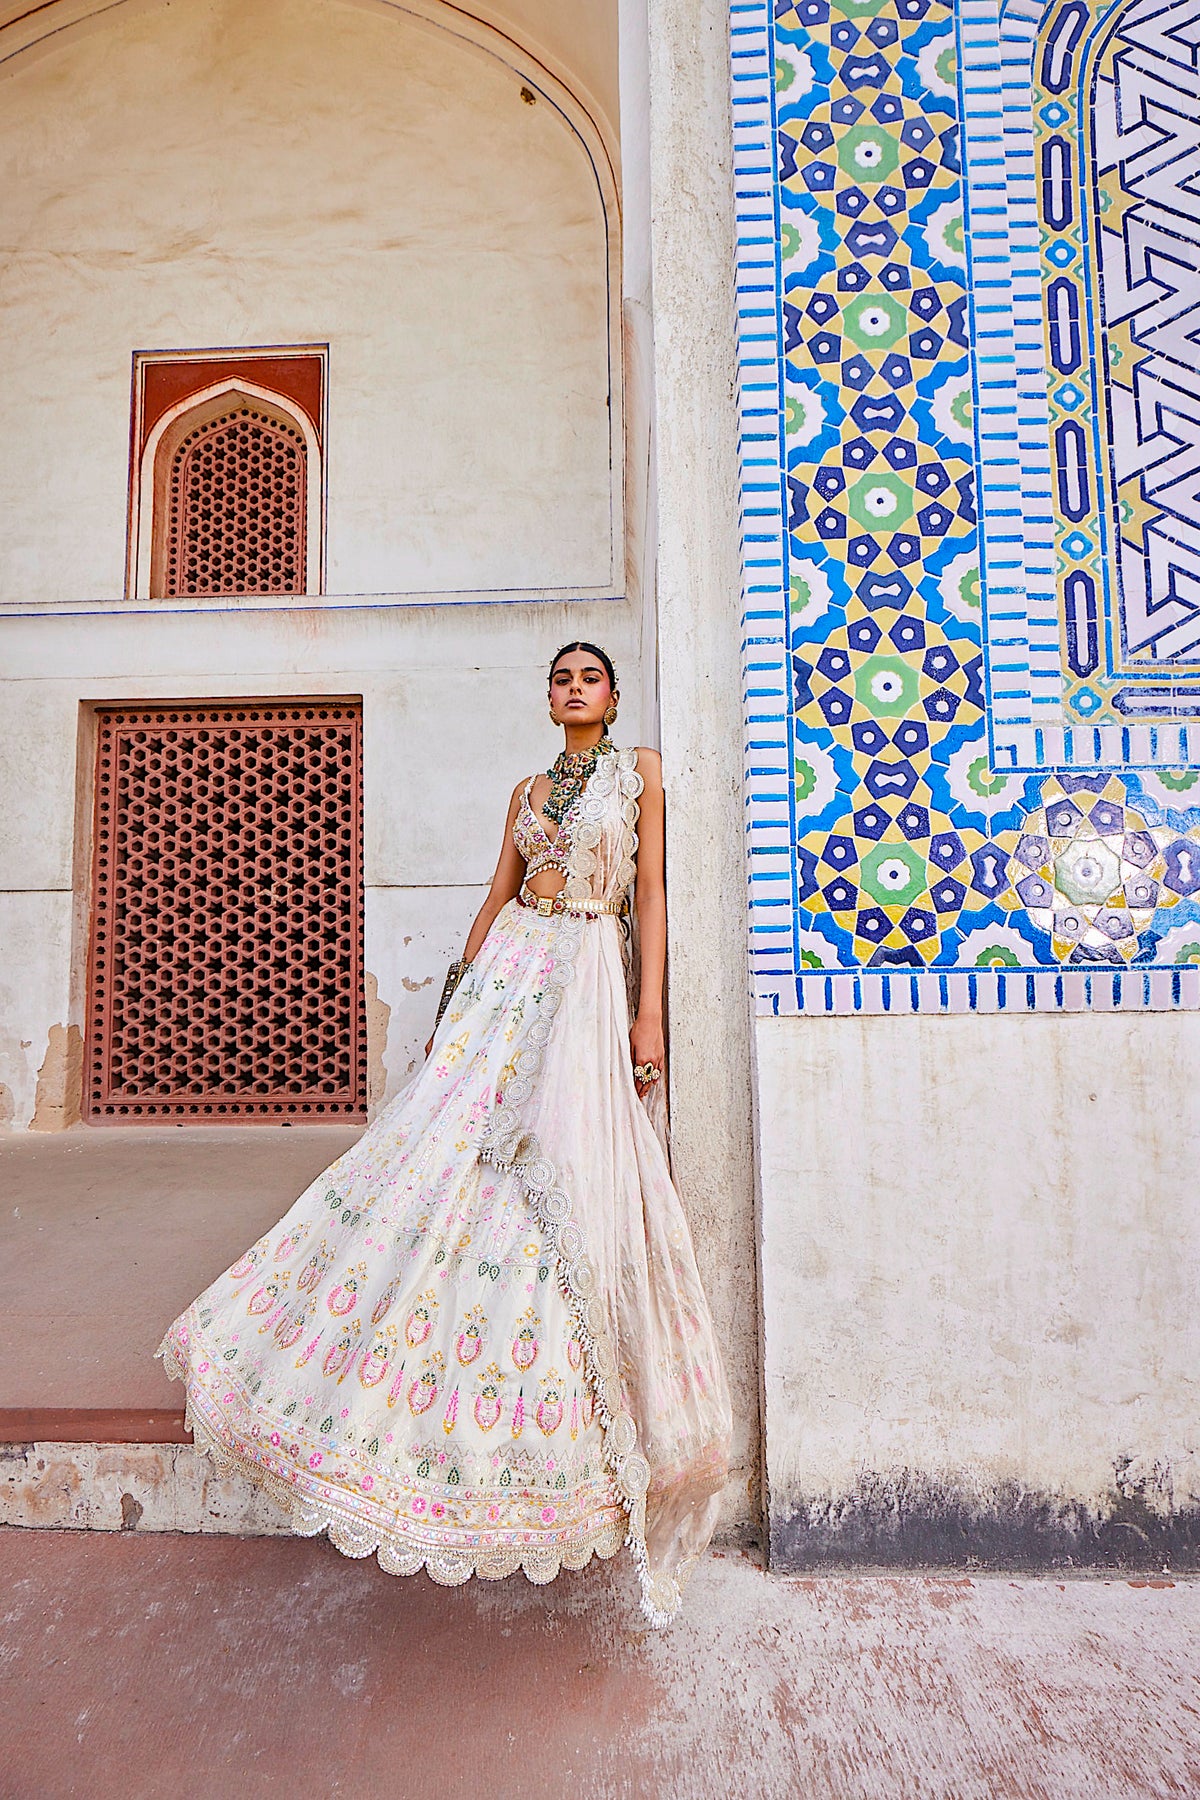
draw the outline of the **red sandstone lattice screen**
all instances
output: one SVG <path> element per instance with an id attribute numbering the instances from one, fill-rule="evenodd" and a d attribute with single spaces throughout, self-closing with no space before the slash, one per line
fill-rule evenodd
<path id="1" fill-rule="evenodd" d="M 163 589 L 167 597 L 222 594 L 302 594 L 306 589 L 307 450 L 302 434 L 259 411 L 241 405 L 195 427 L 178 446 L 170 467 Z"/>
<path id="2" fill-rule="evenodd" d="M 96 1121 L 363 1118 L 366 1104 L 366 1042 L 362 963 L 361 705 L 314 700 L 102 709 L 99 716 L 87 1068 L 88 1114 Z"/>

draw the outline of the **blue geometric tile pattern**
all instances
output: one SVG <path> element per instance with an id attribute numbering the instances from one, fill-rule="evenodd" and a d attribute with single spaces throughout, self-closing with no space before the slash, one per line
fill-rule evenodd
<path id="1" fill-rule="evenodd" d="M 960 16 L 943 0 L 784 0 L 731 8 L 737 213 L 748 836 L 752 946 L 760 1007 L 770 1012 L 1198 1006 L 1200 995 L 1200 813 L 1185 809 L 1200 775 L 1190 767 L 1133 769 L 1128 739 L 1119 774 L 1103 767 L 1096 734 L 1080 734 L 1058 758 L 1013 756 L 996 739 L 1044 730 L 1031 702 L 1042 668 L 1051 705 L 1062 704 L 1054 522 L 1049 506 L 1041 241 L 1028 185 L 1006 194 L 997 12 L 962 0 Z M 969 235 L 964 224 L 963 113 L 975 200 Z M 1006 29 L 1035 38 L 1036 18 L 1013 7 Z M 1042 386 L 1017 379 L 1033 358 Z M 1091 742 L 1092 764 L 1074 759 Z"/>

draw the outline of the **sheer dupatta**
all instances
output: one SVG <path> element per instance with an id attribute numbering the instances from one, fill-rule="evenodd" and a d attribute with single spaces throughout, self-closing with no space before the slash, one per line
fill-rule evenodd
<path id="1" fill-rule="evenodd" d="M 606 1460 L 629 1518 L 628 1543 L 639 1569 L 644 1610 L 653 1624 L 667 1624 L 678 1612 L 684 1580 L 713 1533 L 727 1471 L 732 1418 L 725 1379 L 685 1217 L 667 1165 L 662 1095 L 655 1095 L 656 1120 L 636 1094 L 630 1061 L 626 965 L 616 920 L 583 920 L 559 915 L 544 1002 L 521 1035 L 480 1155 L 517 1176 L 555 1256 L 558 1279 L 573 1309 L 604 1431 Z M 634 877 L 640 779 L 633 750 L 602 759 L 573 812 L 566 898 L 615 898 L 627 891 Z"/>

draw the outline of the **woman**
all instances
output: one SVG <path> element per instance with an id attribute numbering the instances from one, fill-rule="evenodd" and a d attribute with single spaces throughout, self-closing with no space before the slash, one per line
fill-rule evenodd
<path id="1" fill-rule="evenodd" d="M 644 1611 L 658 1625 L 675 1616 L 685 1575 L 710 1538 L 727 1469 L 730 1417 L 727 1390 L 683 1212 L 670 1180 L 663 1131 L 663 793 L 658 755 L 610 743 L 619 695 L 611 660 L 595 646 L 575 642 L 555 656 L 549 676 L 550 715 L 566 736 L 554 768 L 516 787 L 491 888 L 448 983 L 426 1063 L 358 1142 L 310 1186 L 288 1213 L 173 1323 L 159 1351 L 169 1373 L 187 1382 L 189 1427 L 218 1464 L 250 1476 L 287 1509 L 297 1533 L 327 1532 L 338 1548 L 400 1574 L 424 1568 L 445 1585 L 522 1570 L 537 1583 L 628 1545 L 639 1570 Z M 626 994 L 629 892 L 635 878 L 642 981 L 632 1029 Z"/>

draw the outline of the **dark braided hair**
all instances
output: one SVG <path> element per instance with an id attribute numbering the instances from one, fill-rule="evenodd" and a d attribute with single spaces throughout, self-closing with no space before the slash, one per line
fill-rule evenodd
<path id="1" fill-rule="evenodd" d="M 612 662 L 607 653 L 597 645 L 584 641 L 574 641 L 563 646 L 557 651 L 551 661 L 548 680 L 552 678 L 557 663 L 563 655 L 570 652 L 579 651 L 594 655 L 603 666 L 610 680 L 610 685 L 615 693 L 619 687 Z"/>

